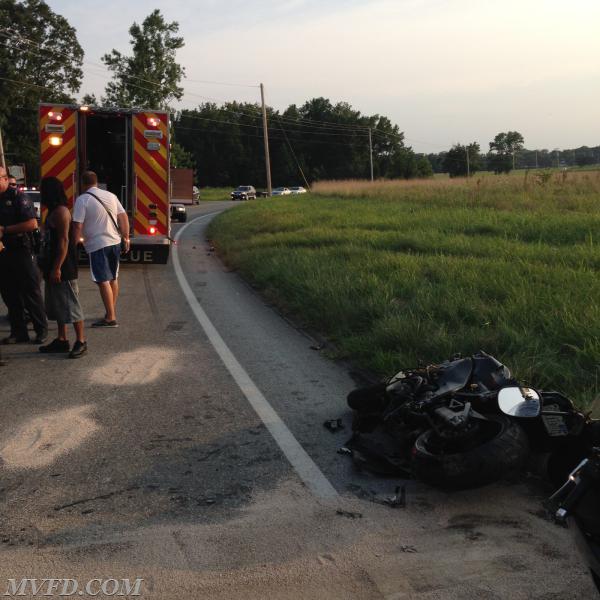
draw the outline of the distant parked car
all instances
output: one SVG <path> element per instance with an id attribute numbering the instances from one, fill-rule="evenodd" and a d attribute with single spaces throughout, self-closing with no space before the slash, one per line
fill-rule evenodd
<path id="1" fill-rule="evenodd" d="M 302 194 L 307 193 L 307 190 L 303 187 L 299 186 L 295 186 L 289 188 L 292 195 Z"/>
<path id="2" fill-rule="evenodd" d="M 238 186 L 231 194 L 231 200 L 243 200 L 256 199 L 256 189 L 252 186 Z"/>
<path id="3" fill-rule="evenodd" d="M 274 188 L 272 191 L 272 196 L 276 196 L 289 195 L 292 193 L 289 188 L 285 187 L 277 187 L 279 188 Z"/>
<path id="4" fill-rule="evenodd" d="M 171 206 L 171 218 L 173 221 L 186 222 L 187 220 L 187 213 L 185 205 L 178 203 L 172 203 Z"/>

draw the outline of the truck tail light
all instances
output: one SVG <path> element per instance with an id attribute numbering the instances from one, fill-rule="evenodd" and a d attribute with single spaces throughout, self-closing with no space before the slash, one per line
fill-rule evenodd
<path id="1" fill-rule="evenodd" d="M 148 230 L 150 235 L 155 235 L 157 231 L 157 228 L 154 226 L 150 226 Z"/>
<path id="2" fill-rule="evenodd" d="M 58 146 L 62 145 L 63 141 L 63 140 L 62 136 L 55 135 L 48 137 L 48 141 L 51 146 Z"/>
<path id="3" fill-rule="evenodd" d="M 62 120 L 62 113 L 59 112 L 49 111 L 48 114 L 49 119 L 54 122 L 61 122 Z"/>
<path id="4" fill-rule="evenodd" d="M 160 123 L 160 121 L 158 118 L 154 117 L 148 117 L 146 121 L 147 121 L 147 126 L 150 127 L 158 127 Z"/>

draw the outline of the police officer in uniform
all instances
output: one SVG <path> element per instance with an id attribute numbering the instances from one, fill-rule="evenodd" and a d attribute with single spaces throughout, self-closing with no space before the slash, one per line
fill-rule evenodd
<path id="1" fill-rule="evenodd" d="M 15 188 L 10 188 L 5 167 L 0 167 L 0 293 L 7 307 L 10 324 L 10 336 L 2 340 L 3 344 L 24 343 L 30 341 L 24 316 L 24 308 L 29 313 L 36 335 L 33 343 L 42 344 L 47 338 L 47 321 L 40 287 L 41 279 L 33 254 L 31 232 L 38 228 L 34 204 Z"/>

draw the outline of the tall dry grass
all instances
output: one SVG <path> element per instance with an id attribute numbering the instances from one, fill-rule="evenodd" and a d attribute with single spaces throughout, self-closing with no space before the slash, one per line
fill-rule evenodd
<path id="1" fill-rule="evenodd" d="M 372 182 L 365 180 L 345 180 L 316 182 L 311 191 L 319 196 L 349 198 L 377 198 L 383 200 L 418 202 L 440 206 L 483 206 L 503 210 L 527 209 L 532 210 L 545 210 L 552 208 L 559 210 L 592 210 L 596 208 L 600 191 L 600 171 L 520 171 L 509 175 L 493 176 L 489 174 L 476 175 L 470 178 L 436 178 L 421 180 L 379 180 Z"/>

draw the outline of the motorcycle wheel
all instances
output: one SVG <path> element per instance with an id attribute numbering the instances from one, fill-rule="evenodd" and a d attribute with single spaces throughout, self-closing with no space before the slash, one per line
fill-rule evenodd
<path id="1" fill-rule="evenodd" d="M 386 403 L 385 393 L 386 387 L 386 383 L 378 383 L 369 386 L 358 388 L 350 392 L 347 397 L 348 406 L 352 409 L 359 412 L 374 412 L 383 410 Z"/>
<path id="2" fill-rule="evenodd" d="M 470 438 L 470 445 L 464 448 L 456 447 L 448 450 L 438 435 L 434 430 L 428 430 L 418 437 L 413 448 L 412 467 L 416 478 L 435 486 L 456 489 L 474 487 L 490 483 L 502 478 L 508 471 L 517 468 L 524 463 L 528 450 L 528 441 L 525 433 L 519 425 L 506 417 L 498 415 L 490 415 L 478 425 L 480 430 L 475 438 Z"/>

